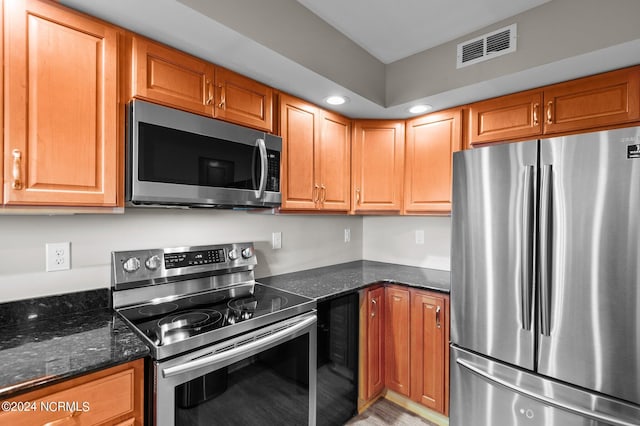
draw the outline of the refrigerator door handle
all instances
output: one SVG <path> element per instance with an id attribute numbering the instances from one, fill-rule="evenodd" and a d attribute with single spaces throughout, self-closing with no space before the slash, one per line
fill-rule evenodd
<path id="1" fill-rule="evenodd" d="M 516 384 L 510 381 L 497 376 L 493 375 L 474 363 L 460 358 L 456 358 L 456 363 L 464 368 L 488 381 L 504 387 L 512 391 L 540 402 L 544 404 L 558 408 L 584 417 L 615 426 L 637 426 L 637 423 L 631 423 L 619 418 L 613 417 L 607 414 L 594 411 L 588 408 L 569 402 L 560 402 L 559 400 L 551 398 Z"/>
<path id="2" fill-rule="evenodd" d="M 522 267 L 521 272 L 521 314 L 522 328 L 525 330 L 531 330 L 532 314 L 532 296 L 533 254 L 532 245 L 534 232 L 533 225 L 534 187 L 534 166 L 527 166 L 525 171 L 523 188 L 524 188 L 522 208 L 522 222 L 523 236 L 520 250 L 521 262 Z"/>
<path id="3" fill-rule="evenodd" d="M 540 225 L 540 287 L 541 333 L 546 336 L 551 336 L 551 267 L 552 251 L 551 246 L 552 228 L 553 224 L 552 221 L 553 197 L 551 185 L 552 175 L 552 164 L 542 166 L 541 178 Z"/>

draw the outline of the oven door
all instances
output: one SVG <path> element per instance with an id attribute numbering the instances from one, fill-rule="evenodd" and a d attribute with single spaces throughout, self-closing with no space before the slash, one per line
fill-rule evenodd
<path id="1" fill-rule="evenodd" d="M 316 425 L 316 363 L 317 315 L 314 311 L 242 335 L 173 359 L 154 363 L 155 385 L 154 421 L 157 426 L 186 426 L 220 424 L 264 425 L 269 424 Z"/>

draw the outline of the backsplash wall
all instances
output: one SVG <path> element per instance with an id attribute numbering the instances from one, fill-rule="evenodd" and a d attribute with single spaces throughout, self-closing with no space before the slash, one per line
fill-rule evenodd
<path id="1" fill-rule="evenodd" d="M 362 218 L 354 216 L 278 215 L 222 210 L 127 209 L 124 215 L 21 216 L 0 216 L 0 302 L 106 287 L 110 287 L 110 251 L 249 241 L 254 241 L 258 257 L 257 278 L 261 277 L 362 259 Z M 71 269 L 67 271 L 45 272 L 45 243 L 71 241 Z M 282 249 L 276 250 L 271 249 L 271 232 L 282 232 Z M 344 243 L 344 228 L 351 229 L 351 243 Z"/>
<path id="2" fill-rule="evenodd" d="M 451 240 L 451 217 L 401 216 L 368 216 L 363 218 L 363 259 L 445 270 L 450 270 Z M 416 230 L 424 231 L 424 244 L 416 244 Z"/>

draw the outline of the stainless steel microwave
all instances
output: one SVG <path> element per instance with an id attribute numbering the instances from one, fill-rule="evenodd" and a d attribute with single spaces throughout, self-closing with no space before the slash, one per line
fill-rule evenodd
<path id="1" fill-rule="evenodd" d="M 276 207 L 281 204 L 280 181 L 280 159 L 283 141 L 280 137 L 249 128 L 135 99 L 128 105 L 127 118 L 126 189 L 125 195 L 128 206 L 240 207 Z"/>

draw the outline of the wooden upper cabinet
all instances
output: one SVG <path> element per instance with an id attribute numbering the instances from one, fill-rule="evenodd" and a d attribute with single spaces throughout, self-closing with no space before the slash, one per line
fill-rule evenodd
<path id="1" fill-rule="evenodd" d="M 385 291 L 385 382 L 388 388 L 398 393 L 410 397 L 410 334 L 409 330 L 410 316 L 410 297 L 409 288 L 402 286 L 386 286 Z"/>
<path id="2" fill-rule="evenodd" d="M 404 151 L 405 127 L 403 122 L 382 120 L 355 120 L 352 142 L 352 173 L 353 177 L 352 194 L 352 209 L 355 213 L 368 212 L 387 212 L 400 211 L 402 207 L 402 193 L 404 174 Z"/>
<path id="3" fill-rule="evenodd" d="M 462 131 L 461 127 L 462 115 L 461 109 L 452 109 L 431 114 L 407 121 L 406 128 L 405 181 L 404 212 L 409 214 L 422 213 L 445 214 L 451 212 L 452 184 L 452 153 L 461 149 L 462 141 Z"/>
<path id="4" fill-rule="evenodd" d="M 273 128 L 273 90 L 269 87 L 236 73 L 172 48 L 133 34 L 131 42 L 132 66 L 131 96 L 145 99 L 168 106 L 199 114 L 213 117 L 270 132 Z"/>
<path id="5" fill-rule="evenodd" d="M 214 65 L 185 53 L 134 34 L 131 41 L 132 66 L 131 97 L 137 97 L 198 114 L 213 116 L 214 88 Z"/>
<path id="6" fill-rule="evenodd" d="M 471 104 L 469 110 L 468 142 L 472 146 L 478 146 L 484 143 L 517 140 L 535 139 L 543 135 L 552 135 L 601 130 L 609 128 L 613 128 L 640 120 L 640 66 L 636 66 L 552 85 L 533 90 L 500 97 Z"/>
<path id="7" fill-rule="evenodd" d="M 412 374 L 411 399 L 443 414 L 448 415 L 448 356 L 449 352 L 448 341 L 448 299 L 446 295 L 422 290 L 411 289 L 411 368 Z"/>
<path id="8" fill-rule="evenodd" d="M 280 130 L 283 141 L 282 168 L 282 210 L 311 210 L 348 211 L 350 207 L 350 120 L 337 114 L 326 111 L 302 100 L 284 94 L 280 95 Z"/>
<path id="9" fill-rule="evenodd" d="M 613 126 L 634 121 L 640 119 L 640 67 L 633 67 L 549 86 L 544 89 L 544 134 L 564 132 L 579 131 L 590 129 Z"/>
<path id="10" fill-rule="evenodd" d="M 283 141 L 281 161 L 281 174 L 282 210 L 312 210 L 316 209 L 317 194 L 319 187 L 316 187 L 314 164 L 314 144 L 319 132 L 317 128 L 317 108 L 313 105 L 287 95 L 281 94 L 280 99 L 280 131 Z"/>
<path id="11" fill-rule="evenodd" d="M 248 126 L 269 132 L 273 130 L 273 90 L 269 87 L 236 73 L 220 67 L 215 68 L 215 117 L 228 121 Z"/>
<path id="12" fill-rule="evenodd" d="M 119 30 L 102 22 L 58 6 L 54 3 L 29 0 L 13 0 L 4 3 L 5 92 L 4 125 L 4 203 L 11 205 L 116 206 L 118 201 L 118 181 L 119 143 L 123 143 L 123 131 L 118 122 L 118 48 Z"/>
<path id="13" fill-rule="evenodd" d="M 500 97 L 472 104 L 469 108 L 469 145 L 476 146 L 483 143 L 536 137 L 542 133 L 542 121 L 543 103 L 541 91 L 533 91 Z"/>
<path id="14" fill-rule="evenodd" d="M 316 170 L 318 174 L 317 180 L 320 186 L 319 195 L 319 202 L 322 208 L 326 210 L 347 212 L 350 208 L 351 166 L 351 124 L 350 120 L 340 115 L 326 111 L 320 111 L 320 134 L 319 141 L 316 145 Z"/>

